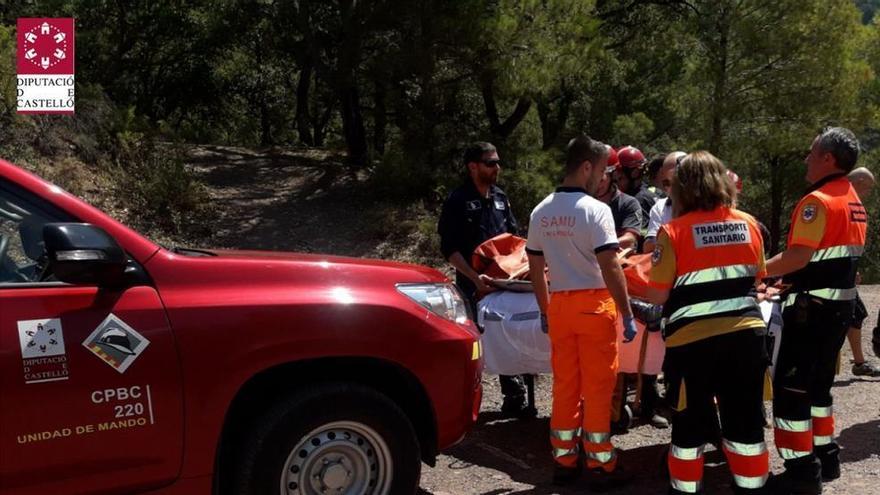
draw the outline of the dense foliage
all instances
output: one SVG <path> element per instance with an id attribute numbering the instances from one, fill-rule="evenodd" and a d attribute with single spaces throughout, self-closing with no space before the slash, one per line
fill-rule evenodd
<path id="1" fill-rule="evenodd" d="M 271 145 L 346 148 L 351 166 L 371 172 L 377 193 L 406 202 L 419 197 L 435 203 L 460 179 L 459 153 L 467 142 L 481 138 L 497 144 L 505 164 L 503 182 L 521 219 L 557 180 L 559 151 L 571 134 L 580 130 L 615 145 L 633 144 L 650 154 L 704 148 L 716 153 L 746 180 L 742 205 L 771 227 L 775 246 L 783 244 L 790 209 L 804 188 L 802 160 L 813 136 L 825 124 L 845 125 L 857 131 L 867 152 L 861 164 L 876 170 L 877 111 L 880 100 L 880 38 L 874 19 L 877 0 L 421 0 L 406 2 L 386 0 L 201 0 L 179 1 L 35 0 L 0 4 L 0 126 L 0 152 L 9 158 L 36 152 L 49 154 L 66 144 L 88 162 L 117 163 L 134 136 L 158 136 L 167 141 L 264 146 Z M 28 119 L 14 115 L 14 20 L 28 15 L 77 18 L 77 117 Z M 880 274 L 880 257 L 870 248 L 865 273 L 871 278 Z M 149 194 L 164 189 L 162 177 L 154 177 Z M 154 168 L 148 157 L 134 171 Z M 163 167 L 178 175 L 181 167 L 172 163 Z"/>

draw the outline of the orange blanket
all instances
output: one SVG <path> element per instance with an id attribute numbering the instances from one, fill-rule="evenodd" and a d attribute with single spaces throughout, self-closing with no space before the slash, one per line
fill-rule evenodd
<path id="1" fill-rule="evenodd" d="M 522 280 L 528 280 L 529 274 L 528 258 L 525 250 L 526 240 L 513 234 L 505 233 L 492 238 L 479 245 L 472 256 L 471 265 L 478 273 L 485 274 L 495 279 Z M 629 296 L 645 299 L 647 295 L 647 291 L 651 266 L 651 254 L 639 254 L 626 257 L 620 259 L 627 282 Z"/>

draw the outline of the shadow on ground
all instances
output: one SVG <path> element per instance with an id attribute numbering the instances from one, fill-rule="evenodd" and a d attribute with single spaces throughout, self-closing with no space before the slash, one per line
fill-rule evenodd
<path id="1" fill-rule="evenodd" d="M 854 425 L 842 430 L 836 440 L 841 447 L 840 459 L 842 463 L 848 463 L 857 462 L 871 457 L 877 455 L 880 450 L 880 419 Z"/>
<path id="2" fill-rule="evenodd" d="M 525 421 L 502 419 L 497 412 L 483 413 L 476 427 L 463 443 L 445 453 L 455 459 L 445 467 L 450 470 L 461 469 L 477 465 L 505 473 L 514 481 L 533 487 L 517 490 L 510 489 L 485 491 L 481 495 L 509 494 L 524 495 L 579 494 L 590 492 L 588 478 L 583 478 L 570 486 L 560 488 L 551 484 L 553 464 L 549 451 L 549 420 L 545 418 Z M 666 445 L 651 445 L 623 451 L 620 457 L 621 463 L 634 474 L 633 480 L 627 485 L 603 492 L 610 494 L 663 494 L 667 492 L 668 480 L 665 470 Z M 732 494 L 730 475 L 721 455 L 716 450 L 707 453 L 704 477 L 704 486 L 707 493 Z"/>

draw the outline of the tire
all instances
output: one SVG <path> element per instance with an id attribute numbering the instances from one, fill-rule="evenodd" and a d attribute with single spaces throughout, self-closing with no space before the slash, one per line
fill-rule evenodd
<path id="1" fill-rule="evenodd" d="M 282 400 L 255 421 L 243 442 L 240 459 L 236 468 L 235 493 L 242 495 L 326 495 L 360 495 L 413 494 L 418 487 L 421 467 L 419 442 L 411 422 L 401 409 L 387 397 L 370 388 L 354 384 L 334 383 L 317 386 Z"/>

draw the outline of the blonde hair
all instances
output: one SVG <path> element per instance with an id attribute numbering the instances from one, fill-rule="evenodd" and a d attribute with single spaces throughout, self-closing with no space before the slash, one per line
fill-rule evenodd
<path id="1" fill-rule="evenodd" d="M 723 163 L 708 151 L 696 151 L 685 156 L 677 164 L 671 190 L 675 217 L 697 210 L 710 211 L 722 206 L 733 207 L 736 201 L 736 187 L 727 175 L 727 170 Z"/>

